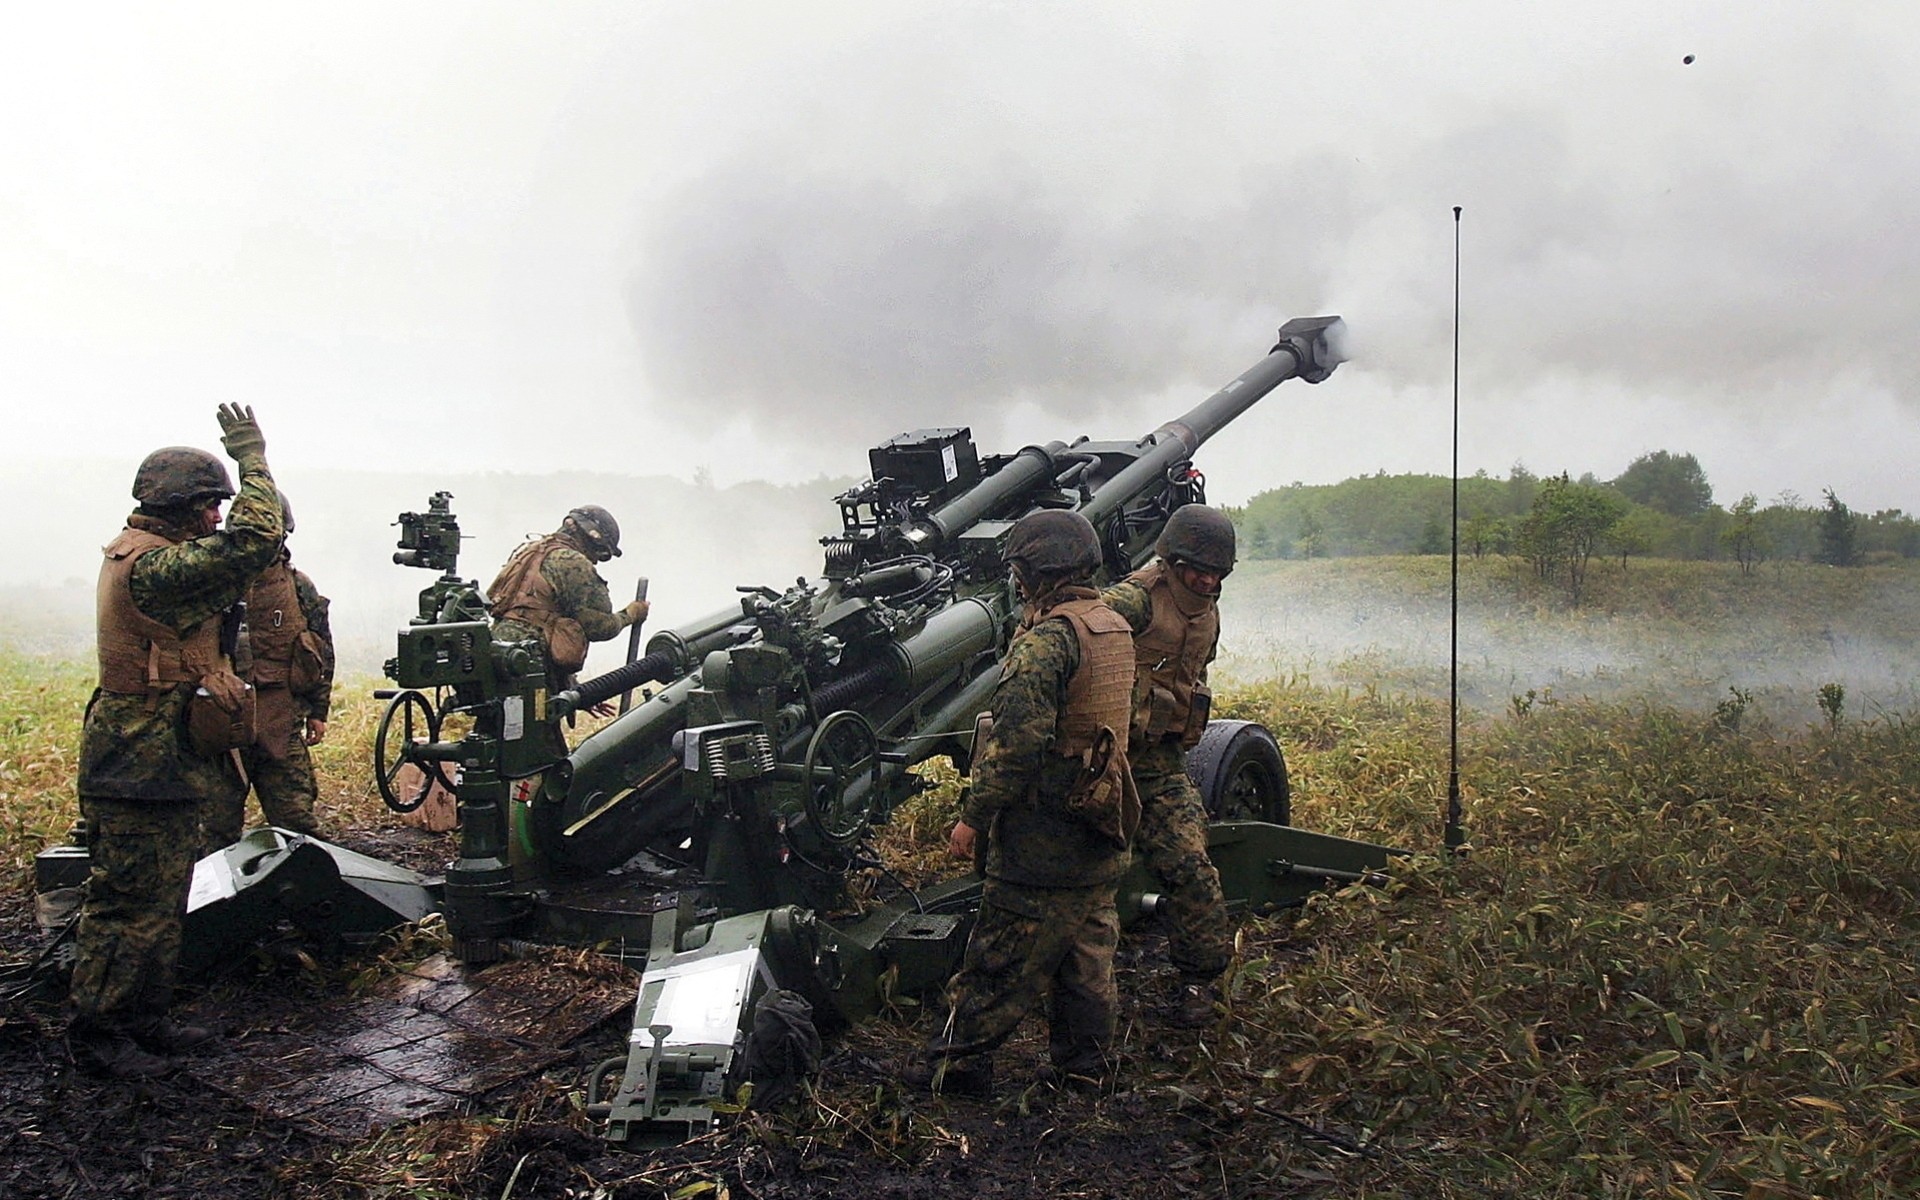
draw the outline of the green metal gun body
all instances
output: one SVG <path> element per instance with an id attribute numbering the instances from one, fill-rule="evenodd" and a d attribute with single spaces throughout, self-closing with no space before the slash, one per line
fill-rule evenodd
<path id="1" fill-rule="evenodd" d="M 484 959 L 520 937 L 646 948 L 629 1054 L 594 1073 L 589 1102 L 613 1140 L 635 1144 L 687 1136 L 709 1126 L 738 1081 L 755 1002 L 774 987 L 802 993 L 826 1025 L 867 1017 L 901 997 L 935 990 L 957 964 L 978 905 L 980 881 L 970 876 L 861 912 L 847 881 L 872 864 L 869 831 L 924 785 L 914 766 L 938 755 L 967 771 L 977 719 L 989 704 L 1020 610 L 1000 555 L 1010 525 L 1037 508 L 1074 508 L 1087 515 L 1101 537 L 1104 579 L 1116 579 L 1146 562 L 1168 518 L 1180 505 L 1205 502 L 1204 481 L 1190 461 L 1201 445 L 1285 380 L 1324 380 L 1336 366 L 1337 316 L 1290 322 L 1269 354 L 1192 410 L 1135 440 L 1053 442 L 982 458 L 965 427 L 915 430 L 869 450 L 870 479 L 837 497 L 843 531 L 826 539 L 823 574 L 785 588 L 740 587 L 738 601 L 649 638 L 644 655 L 607 674 L 551 696 L 515 648 L 452 627 L 473 619 L 476 588 L 443 580 L 428 591 L 392 671 L 405 687 L 434 686 L 442 697 L 426 739 L 408 738 L 399 758 L 457 764 L 464 856 L 448 873 L 447 916 L 459 950 Z M 1213 721 L 1188 763 L 1215 819 L 1212 849 L 1231 902 L 1252 908 L 1292 902 L 1327 884 L 1373 880 L 1393 851 L 1289 828 L 1285 763 L 1271 733 L 1246 721 Z M 527 730 L 644 685 L 647 696 L 563 755 Z M 672 889 L 636 913 L 570 897 L 569 890 L 658 872 L 677 863 Z M 1143 871 L 1122 887 L 1125 920 L 1151 913 L 1160 903 Z M 472 636 L 471 655 L 439 658 L 420 642 L 456 632 Z M 473 730 L 456 743 L 438 742 L 438 717 L 469 714 Z"/>

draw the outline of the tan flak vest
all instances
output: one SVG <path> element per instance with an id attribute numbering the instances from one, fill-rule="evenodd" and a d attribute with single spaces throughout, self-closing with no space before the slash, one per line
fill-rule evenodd
<path id="1" fill-rule="evenodd" d="M 1047 611 L 1046 618 L 1065 617 L 1077 638 L 1080 662 L 1068 683 L 1065 704 L 1057 719 L 1053 752 L 1081 762 L 1084 769 L 1070 794 L 1064 798 L 1065 808 L 1121 849 L 1130 842 L 1139 822 L 1140 806 L 1127 761 L 1127 725 L 1131 711 L 1135 666 L 1129 622 L 1097 598 L 1064 601 Z"/>
<path id="2" fill-rule="evenodd" d="M 294 697 L 305 697 L 318 685 L 322 670 L 319 639 L 307 636 L 309 629 L 289 561 L 283 557 L 258 575 L 246 594 L 247 639 L 251 658 L 250 679 L 257 687 L 256 745 L 273 759 L 284 760 L 301 724 Z"/>
<path id="3" fill-rule="evenodd" d="M 131 572 L 140 555 L 176 544 L 153 532 L 128 528 L 104 549 L 105 558 L 96 593 L 100 688 L 106 692 L 152 696 L 184 683 L 198 683 L 207 675 L 229 667 L 219 645 L 219 619 L 207 618 L 182 637 L 170 627 L 141 614 L 134 602 L 131 587 Z"/>
<path id="4" fill-rule="evenodd" d="M 1068 600 L 1048 610 L 1045 618 L 1064 617 L 1076 633 L 1080 652 L 1079 668 L 1070 679 L 1064 708 L 1058 717 L 1054 752 L 1067 757 L 1080 757 L 1091 747 L 1101 727 L 1124 736 L 1130 716 L 1135 659 L 1130 646 L 1130 628 L 1126 620 L 1099 599 Z"/>
<path id="5" fill-rule="evenodd" d="M 1210 693 L 1202 682 L 1218 641 L 1219 623 L 1216 603 L 1175 586 L 1167 563 L 1157 561 L 1127 578 L 1149 592 L 1152 614 L 1150 624 L 1133 639 L 1138 667 L 1133 718 L 1134 737 L 1150 742 L 1175 734 L 1188 749 L 1199 741 L 1210 711 Z M 1180 607 L 1183 599 L 1189 604 L 1199 603 L 1198 611 L 1189 614 Z"/>
<path id="6" fill-rule="evenodd" d="M 526 543 L 514 551 L 488 590 L 489 611 L 496 621 L 511 620 L 522 622 L 539 630 L 546 644 L 548 656 L 558 670 L 569 675 L 585 665 L 587 641 L 579 623 L 558 611 L 556 591 L 540 570 L 549 554 L 560 548 L 575 548 L 556 533 Z"/>
<path id="7" fill-rule="evenodd" d="M 246 596 L 248 640 L 253 662 L 251 677 L 256 684 L 285 685 L 290 682 L 289 672 L 298 639 L 308 628 L 304 611 L 299 601 L 292 568 L 283 558 L 267 568 L 255 579 Z"/>

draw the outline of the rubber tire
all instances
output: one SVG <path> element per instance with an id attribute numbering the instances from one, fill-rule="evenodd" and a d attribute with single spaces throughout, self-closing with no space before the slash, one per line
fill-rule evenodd
<path id="1" fill-rule="evenodd" d="M 1186 766 L 1211 820 L 1259 820 L 1278 825 L 1290 824 L 1290 782 L 1281 748 L 1271 732 L 1256 722 L 1237 720 L 1210 720 L 1200 740 L 1186 755 Z M 1248 804 L 1248 792 L 1256 799 Z"/>

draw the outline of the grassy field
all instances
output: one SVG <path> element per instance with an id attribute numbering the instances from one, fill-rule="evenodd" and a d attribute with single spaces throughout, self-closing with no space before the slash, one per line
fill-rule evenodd
<path id="1" fill-rule="evenodd" d="M 1496 563 L 1469 572 L 1470 611 L 1551 669 L 1557 649 L 1591 650 L 1552 680 L 1517 670 L 1525 654 L 1484 669 L 1461 732 L 1461 775 L 1472 852 L 1456 862 L 1436 854 L 1447 781 L 1447 718 L 1433 672 L 1403 635 L 1336 640 L 1328 621 L 1425 628 L 1445 562 L 1258 563 L 1235 577 L 1233 684 L 1221 691 L 1219 714 L 1265 721 L 1287 747 L 1298 825 L 1415 849 L 1390 886 L 1324 895 L 1302 910 L 1245 923 L 1230 1020 L 1192 1042 L 1130 1046 L 1122 1082 L 1134 1097 L 1190 1116 L 1207 1163 L 1191 1189 L 1223 1194 L 1400 1197 L 1908 1197 L 1920 1172 L 1920 722 L 1893 699 L 1913 657 L 1910 572 L 1766 570 L 1748 579 L 1706 564 L 1636 564 L 1577 614 Z M 20 888 L 32 853 L 70 823 L 73 746 L 89 675 L 79 664 L 15 656 L 0 658 L 0 860 Z M 870 1087 L 742 1126 L 737 1138 L 937 1171 L 966 1150 L 940 1133 L 938 1109 L 902 1107 Z M 374 709 L 365 680 L 348 684 L 321 762 L 329 819 L 352 825 L 385 820 L 364 769 Z M 365 1194 L 474 1194 L 456 1171 L 425 1191 L 400 1188 L 397 1162 L 455 1135 L 428 1122 L 377 1154 L 341 1152 Z M 945 831 L 952 789 L 940 788 L 895 828 L 900 853 Z M 722 1181 L 695 1164 L 653 1175 L 662 1193 Z M 1883 679 L 1853 672 L 1848 647 L 1885 648 Z M 1595 671 L 1620 646 L 1639 649 L 1632 670 Z M 1295 1120 L 1336 1136 L 1348 1149 L 1293 1132 Z M 1316 651 L 1289 665 L 1284 648 L 1317 638 Z M 483 1142 L 508 1130 L 491 1126 L 461 1133 Z M 1170 1166 L 1166 1191 L 1190 1187 Z"/>
<path id="2" fill-rule="evenodd" d="M 1527 695 L 1654 701 L 1692 710 L 1713 709 L 1743 692 L 1747 719 L 1792 724 L 1824 719 L 1819 689 L 1836 684 L 1844 689 L 1844 711 L 1856 715 L 1911 711 L 1920 705 L 1920 563 L 1841 570 L 1801 563 L 1762 564 L 1749 576 L 1730 563 L 1605 560 L 1591 564 L 1583 606 L 1570 609 L 1563 589 L 1540 583 L 1520 559 L 1490 558 L 1461 563 L 1460 677 L 1463 699 L 1480 710 L 1501 710 Z M 1221 670 L 1242 683 L 1289 679 L 1430 696 L 1445 696 L 1448 683 L 1448 563 L 1441 557 L 1249 562 L 1242 565 L 1227 586 Z"/>

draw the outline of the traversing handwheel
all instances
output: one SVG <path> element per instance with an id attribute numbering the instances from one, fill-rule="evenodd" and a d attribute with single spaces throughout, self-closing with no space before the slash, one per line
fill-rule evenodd
<path id="1" fill-rule="evenodd" d="M 853 710 L 842 710 L 823 719 L 808 745 L 805 758 L 805 810 L 818 835 L 833 846 L 847 846 L 858 840 L 868 828 L 871 804 L 878 793 L 881 767 L 877 735 L 865 717 Z"/>
<path id="2" fill-rule="evenodd" d="M 438 761 L 415 755 L 413 747 L 439 740 L 440 717 L 426 696 L 418 690 L 406 689 L 393 696 L 377 726 L 374 749 L 374 778 L 382 799 L 392 811 L 402 813 L 411 812 L 421 807 L 435 783 L 450 792 L 452 786 Z M 416 792 L 403 786 L 399 778 L 402 768 L 410 763 L 423 772 Z"/>

